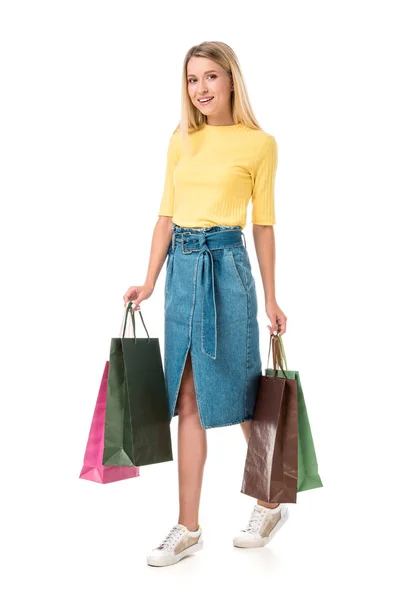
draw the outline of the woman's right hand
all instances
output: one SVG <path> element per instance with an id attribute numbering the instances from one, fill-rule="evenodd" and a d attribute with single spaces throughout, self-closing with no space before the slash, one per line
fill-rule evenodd
<path id="1" fill-rule="evenodd" d="M 142 286 L 131 286 L 124 295 L 123 298 L 125 308 L 129 301 L 134 301 L 136 306 L 132 306 L 132 310 L 135 311 L 140 309 L 140 305 L 141 301 L 146 299 L 151 296 L 155 288 L 149 284 L 145 284 Z"/>

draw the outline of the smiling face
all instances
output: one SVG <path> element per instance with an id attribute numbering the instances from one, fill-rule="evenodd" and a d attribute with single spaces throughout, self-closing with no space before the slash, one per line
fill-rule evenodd
<path id="1" fill-rule="evenodd" d="M 192 102 L 207 119 L 208 124 L 222 125 L 231 124 L 233 120 L 231 107 L 232 81 L 226 71 L 215 62 L 210 59 L 202 57 L 191 57 L 188 62 L 187 67 L 187 85 L 188 93 Z"/>

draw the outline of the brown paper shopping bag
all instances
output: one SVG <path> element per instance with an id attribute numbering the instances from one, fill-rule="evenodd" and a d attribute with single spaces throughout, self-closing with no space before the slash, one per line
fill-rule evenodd
<path id="1" fill-rule="evenodd" d="M 272 344 L 273 352 L 273 376 L 261 374 L 248 445 L 241 491 L 243 493 L 268 503 L 296 503 L 298 474 L 298 411 L 297 382 L 286 377 L 283 367 L 279 341 L 277 335 L 271 334 L 267 365 L 267 368 Z M 284 377 L 277 377 L 277 367 L 283 372 Z"/>

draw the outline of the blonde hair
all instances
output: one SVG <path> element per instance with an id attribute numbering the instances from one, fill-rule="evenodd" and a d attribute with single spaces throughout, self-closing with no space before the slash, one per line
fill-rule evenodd
<path id="1" fill-rule="evenodd" d="M 241 123 L 251 128 L 257 129 L 261 129 L 253 112 L 242 72 L 236 55 L 230 46 L 222 42 L 214 41 L 206 42 L 191 47 L 186 54 L 183 62 L 181 108 L 181 116 L 180 121 L 173 133 L 181 129 L 182 140 L 187 148 L 189 133 L 198 129 L 206 122 L 206 118 L 197 107 L 194 106 L 187 91 L 187 65 L 190 58 L 194 56 L 207 58 L 217 63 L 230 77 L 234 87 L 231 93 L 232 113 L 235 125 Z"/>

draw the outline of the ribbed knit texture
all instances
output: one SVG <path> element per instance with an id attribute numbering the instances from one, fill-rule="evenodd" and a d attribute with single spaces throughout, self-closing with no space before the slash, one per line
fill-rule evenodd
<path id="1" fill-rule="evenodd" d="M 277 145 L 274 136 L 261 130 L 253 129 L 241 124 L 225 126 L 213 126 L 204 124 L 200 129 L 190 134 L 190 153 L 185 153 L 180 131 L 173 132 L 169 142 L 164 188 L 158 214 L 172 217 L 174 223 L 182 227 L 203 227 L 217 225 L 240 226 L 245 228 L 248 203 L 252 198 L 252 223 L 263 225 L 275 225 L 274 187 L 277 164 Z"/>

